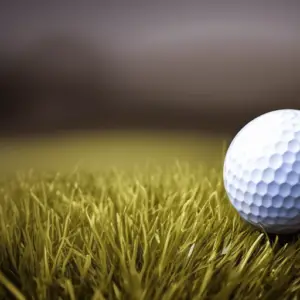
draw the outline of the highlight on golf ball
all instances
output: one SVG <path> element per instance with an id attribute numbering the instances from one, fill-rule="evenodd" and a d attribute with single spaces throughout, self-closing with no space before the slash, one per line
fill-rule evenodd
<path id="1" fill-rule="evenodd" d="M 229 199 L 232 205 L 244 220 L 270 233 L 294 233 L 300 230 L 300 110 L 288 109 L 283 109 L 266 113 L 256 118 L 247 124 L 240 130 L 232 141 L 227 151 L 225 158 L 223 172 L 224 185 Z"/>

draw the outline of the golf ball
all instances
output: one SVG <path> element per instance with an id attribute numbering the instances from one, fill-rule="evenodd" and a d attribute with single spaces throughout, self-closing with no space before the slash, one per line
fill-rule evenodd
<path id="1" fill-rule="evenodd" d="M 226 191 L 229 199 L 233 206 L 244 220 L 256 226 L 261 227 L 267 232 L 279 234 L 292 233 L 300 231 L 300 110 L 288 109 L 282 109 L 269 112 L 258 117 L 248 123 L 239 131 L 230 144 L 225 157 L 223 173 L 224 185 Z"/>

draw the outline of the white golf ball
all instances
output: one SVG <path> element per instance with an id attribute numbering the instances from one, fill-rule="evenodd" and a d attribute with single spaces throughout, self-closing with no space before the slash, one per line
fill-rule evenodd
<path id="1" fill-rule="evenodd" d="M 223 173 L 224 185 L 230 201 L 242 218 L 253 225 L 261 227 L 266 231 L 270 233 L 292 233 L 300 231 L 300 110 L 287 109 L 283 109 L 266 113 L 256 118 L 243 127 L 238 133 L 232 141 L 228 149 L 225 157 Z"/>

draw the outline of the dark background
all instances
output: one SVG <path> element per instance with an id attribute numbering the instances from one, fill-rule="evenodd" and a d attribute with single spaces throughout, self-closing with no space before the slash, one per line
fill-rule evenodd
<path id="1" fill-rule="evenodd" d="M 202 130 L 231 133 L 257 115 L 270 110 L 281 108 L 300 108 L 300 34 L 300 1 L 276 1 L 103 1 L 94 2 L 33 1 L 0 1 L 0 130 L 3 135 L 34 133 L 48 133 L 77 129 L 133 129 Z"/>

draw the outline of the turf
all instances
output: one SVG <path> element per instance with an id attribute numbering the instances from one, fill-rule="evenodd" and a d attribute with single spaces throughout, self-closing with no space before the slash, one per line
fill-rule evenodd
<path id="1" fill-rule="evenodd" d="M 45 172 L 24 172 L 2 180 L 0 186 L 0 299 L 8 299 L 160 299 L 297 299 L 300 295 L 300 243 L 296 238 L 285 243 L 277 237 L 273 238 L 245 224 L 233 210 L 226 197 L 222 183 L 221 169 L 178 161 L 165 167 L 150 163 L 146 168 L 124 171 L 117 169 L 95 172 L 77 170 L 71 173 Z"/>

